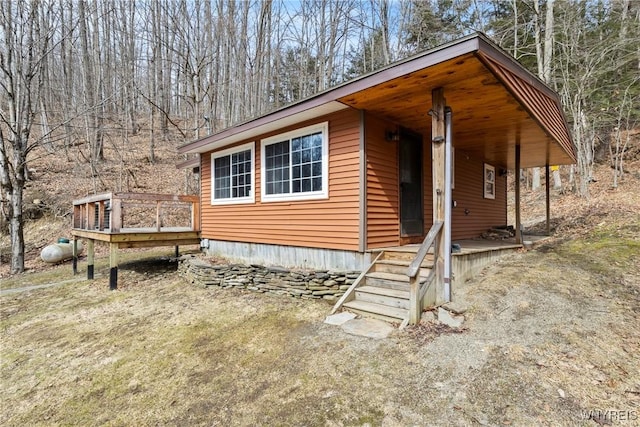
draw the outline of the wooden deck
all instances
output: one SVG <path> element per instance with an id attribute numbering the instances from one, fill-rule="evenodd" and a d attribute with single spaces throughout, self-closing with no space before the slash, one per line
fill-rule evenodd
<path id="1" fill-rule="evenodd" d="M 165 246 L 175 246 L 177 256 L 180 246 L 200 244 L 200 210 L 199 197 L 194 195 L 179 195 L 128 193 L 107 193 L 78 199 L 72 203 L 74 208 L 72 233 L 74 245 L 73 272 L 77 274 L 77 256 L 75 249 L 79 238 L 87 239 L 87 259 L 88 263 L 87 274 L 88 279 L 93 279 L 94 271 L 94 242 L 108 243 L 110 247 L 110 289 L 117 289 L 118 248 L 139 248 Z M 171 222 L 172 226 L 164 226 L 165 221 Z M 126 216 L 134 211 L 135 215 Z"/>

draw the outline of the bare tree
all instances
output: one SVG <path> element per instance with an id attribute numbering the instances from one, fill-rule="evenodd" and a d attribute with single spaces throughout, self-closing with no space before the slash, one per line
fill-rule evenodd
<path id="1" fill-rule="evenodd" d="M 588 183 L 593 179 L 593 166 L 596 159 L 596 149 L 603 150 L 609 142 L 611 133 L 617 129 L 623 132 L 625 123 L 635 124 L 640 116 L 637 104 L 638 96 L 637 47 L 640 42 L 638 15 L 632 18 L 625 31 L 625 7 L 629 4 L 624 2 L 603 2 L 572 4 L 559 3 L 561 18 L 556 33 L 558 50 L 555 61 L 560 72 L 558 85 L 573 128 L 573 134 L 578 156 L 577 170 L 579 180 L 576 186 L 581 195 L 589 197 Z"/>
<path id="2" fill-rule="evenodd" d="M 97 5 L 87 13 L 88 2 L 81 1 L 78 5 L 79 19 L 79 32 L 82 60 L 82 73 L 84 88 L 83 93 L 86 112 L 85 117 L 85 135 L 89 145 L 89 160 L 92 166 L 93 176 L 97 176 L 97 163 L 104 159 L 103 142 L 103 108 L 102 89 L 103 87 L 99 37 L 98 25 L 98 14 Z"/>
<path id="3" fill-rule="evenodd" d="M 553 47 L 554 37 L 554 0 L 546 0 L 546 9 L 544 23 L 540 23 L 542 14 L 538 0 L 533 0 L 533 7 L 535 12 L 533 16 L 535 46 L 538 77 L 546 83 L 550 85 L 552 76 L 552 61 L 554 49 Z M 541 173 L 540 168 L 536 167 L 531 169 L 532 175 L 532 182 L 531 187 L 534 192 L 541 188 Z"/>
<path id="4" fill-rule="evenodd" d="M 640 66 L 640 6 L 631 0 L 570 0 L 558 2 L 551 0 L 410 0 L 399 2 L 384 0 L 267 0 L 263 1 L 211 0 L 1 0 L 0 84 L 1 200 L 3 216 L 11 225 L 16 251 L 15 271 L 20 271 L 21 197 L 27 178 L 27 156 L 32 148 L 42 144 L 51 152 L 63 145 L 68 158 L 90 163 L 95 183 L 99 182 L 104 143 L 110 136 L 123 164 L 129 138 L 141 129 L 149 133 L 149 161 L 156 161 L 157 142 L 178 143 L 211 132 L 300 99 L 424 49 L 476 30 L 483 30 L 561 95 L 577 147 L 579 192 L 586 196 L 596 154 L 610 152 L 614 187 L 622 177 L 629 130 L 640 121 L 638 73 Z M 556 188 L 560 185 L 558 170 L 553 169 Z"/>
<path id="5" fill-rule="evenodd" d="M 640 77 L 636 76 L 626 88 L 624 88 L 622 102 L 618 105 L 616 125 L 613 130 L 613 136 L 612 134 L 613 143 L 609 145 L 610 156 L 613 173 L 612 187 L 617 189 L 619 180 L 623 177 L 625 172 L 624 161 L 624 156 L 628 148 L 631 137 L 631 131 L 638 126 L 638 119 L 633 114 L 634 109 L 640 104 L 640 96 L 636 93 L 634 95 L 631 89 L 640 85 Z"/>
<path id="6" fill-rule="evenodd" d="M 52 6 L 48 4 L 42 4 L 38 1 L 22 1 L 4 0 L 0 9 L 0 31 L 4 43 L 0 48 L 0 201 L 3 217 L 8 221 L 11 241 L 11 273 L 18 273 L 24 270 L 23 196 L 27 175 L 27 155 L 37 144 L 43 140 L 42 136 L 33 140 L 31 132 L 43 92 L 44 84 L 44 59 L 49 54 L 53 32 L 44 30 L 41 26 L 41 14 Z"/>
<path id="7" fill-rule="evenodd" d="M 60 0 L 58 6 L 60 10 L 60 25 L 63 35 L 60 40 L 59 53 L 60 58 L 59 67 L 62 73 L 61 77 L 63 90 L 59 92 L 60 108 L 62 112 L 64 125 L 64 147 L 66 155 L 69 159 L 69 148 L 72 143 L 72 136 L 74 132 L 71 123 L 74 93 L 74 86 L 75 64 L 73 60 L 73 45 L 71 41 L 73 36 L 74 20 L 74 9 L 70 5 L 64 2 L 70 0 Z"/>

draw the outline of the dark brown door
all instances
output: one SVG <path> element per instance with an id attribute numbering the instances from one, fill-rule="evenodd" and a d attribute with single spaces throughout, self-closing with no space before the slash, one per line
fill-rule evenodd
<path id="1" fill-rule="evenodd" d="M 423 222 L 424 215 L 423 210 L 423 198 L 422 137 L 419 135 L 405 131 L 401 132 L 399 155 L 400 193 L 400 227 L 402 236 L 409 236 L 422 235 L 424 231 Z"/>

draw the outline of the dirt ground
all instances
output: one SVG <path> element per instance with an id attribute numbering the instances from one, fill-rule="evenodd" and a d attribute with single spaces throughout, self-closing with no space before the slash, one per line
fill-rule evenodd
<path id="1" fill-rule="evenodd" d="M 469 307 L 463 329 L 455 331 L 429 324 L 394 332 L 388 339 L 378 340 L 345 334 L 340 328 L 322 323 L 331 308 L 323 303 L 232 290 L 200 288 L 187 284 L 176 275 L 176 262 L 161 256 L 135 259 L 121 266 L 120 291 L 108 291 L 106 273 L 93 282 L 79 282 L 1 297 L 0 425 L 303 425 L 307 426 L 504 425 L 640 425 L 640 220 L 621 215 L 621 220 L 594 226 L 592 231 L 580 237 L 550 241 L 532 251 L 511 254 L 456 290 L 454 297 Z"/>

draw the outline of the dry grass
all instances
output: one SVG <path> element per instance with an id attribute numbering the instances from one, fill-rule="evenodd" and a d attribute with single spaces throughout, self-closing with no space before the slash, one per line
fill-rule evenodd
<path id="1" fill-rule="evenodd" d="M 330 308 L 325 304 L 230 290 L 201 289 L 187 285 L 174 273 L 176 264 L 166 257 L 144 257 L 135 262 L 136 253 L 121 268 L 122 289 L 111 293 L 105 278 L 1 297 L 1 425 L 439 425 L 591 425 L 584 411 L 613 409 L 638 413 L 640 403 L 639 340 L 640 320 L 640 250 L 636 239 L 623 236 L 637 221 L 615 227 L 599 228 L 584 238 L 550 244 L 538 250 L 510 255 L 461 288 L 455 296 L 470 305 L 463 334 L 427 325 L 397 333 L 382 341 L 347 335 L 338 328 L 321 323 Z"/>
<path id="2" fill-rule="evenodd" d="M 454 296 L 470 306 L 462 334 L 434 325 L 421 325 L 379 341 L 344 334 L 341 329 L 321 323 L 330 308 L 325 304 L 230 290 L 203 289 L 189 286 L 177 276 L 168 251 L 123 251 L 118 292 L 108 291 L 106 257 L 98 244 L 97 279 L 0 297 L 0 424 L 8 426 L 41 425 L 304 425 L 315 426 L 370 425 L 400 426 L 411 425 L 596 425 L 587 411 L 619 410 L 636 419 L 624 422 L 598 419 L 599 424 L 632 425 L 640 424 L 640 217 L 640 176 L 637 163 L 616 191 L 607 188 L 607 168 L 598 169 L 591 200 L 585 201 L 570 195 L 553 195 L 552 208 L 556 237 L 535 250 L 508 256 L 456 291 Z M 27 224 L 27 273 L 13 278 L 7 275 L 8 236 L 0 235 L 0 277 L 2 289 L 71 279 L 69 264 L 48 267 L 37 259 L 40 249 L 68 231 L 68 218 L 57 218 L 74 198 L 95 188 L 87 168 L 62 158 L 42 157 L 29 196 L 37 196 L 56 208 L 47 217 Z M 181 173 L 172 168 L 176 158 L 171 148 L 161 152 L 163 166 L 144 165 L 144 145 L 138 144 L 121 163 L 109 150 L 100 184 L 109 190 L 180 192 Z M 532 224 L 545 215 L 541 194 L 525 194 L 524 219 Z"/>

